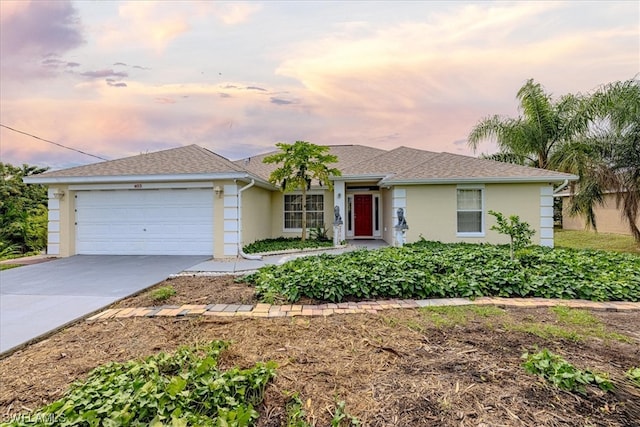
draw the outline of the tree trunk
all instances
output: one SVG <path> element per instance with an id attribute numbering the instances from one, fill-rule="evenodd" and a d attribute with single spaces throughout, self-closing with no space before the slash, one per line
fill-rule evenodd
<path id="1" fill-rule="evenodd" d="M 515 259 L 514 245 L 514 241 L 513 236 L 510 236 L 510 257 L 513 262 Z"/>
<path id="2" fill-rule="evenodd" d="M 306 241 L 307 216 L 306 195 L 306 182 L 302 189 L 302 219 L 301 224 L 302 226 L 301 241 Z"/>
<path id="3" fill-rule="evenodd" d="M 625 200 L 625 203 L 623 203 L 623 212 L 626 219 L 628 223 L 633 237 L 636 243 L 640 246 L 640 230 L 636 225 L 635 221 L 636 217 L 635 213 L 632 207 L 632 200 Z"/>

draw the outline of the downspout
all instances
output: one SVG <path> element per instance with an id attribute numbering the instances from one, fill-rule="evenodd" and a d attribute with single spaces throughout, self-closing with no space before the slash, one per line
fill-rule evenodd
<path id="1" fill-rule="evenodd" d="M 569 181 L 567 178 L 558 188 L 553 191 L 554 196 L 555 195 L 566 188 L 568 186 L 569 182 Z"/>
<path id="2" fill-rule="evenodd" d="M 254 186 L 255 184 L 255 179 L 252 179 L 250 183 L 243 187 L 238 191 L 237 209 L 238 213 L 238 229 L 237 234 L 238 254 L 246 259 L 253 260 L 261 260 L 263 256 L 259 255 L 250 255 L 243 252 L 242 245 L 242 192 Z"/>

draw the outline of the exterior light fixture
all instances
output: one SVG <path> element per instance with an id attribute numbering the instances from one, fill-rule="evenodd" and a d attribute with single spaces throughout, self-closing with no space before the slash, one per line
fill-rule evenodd
<path id="1" fill-rule="evenodd" d="M 64 198 L 65 192 L 61 190 L 55 190 L 55 192 L 53 194 L 54 198 L 60 200 Z"/>
<path id="2" fill-rule="evenodd" d="M 223 189 L 219 186 L 215 186 L 214 188 L 214 192 L 219 199 L 223 193 Z"/>

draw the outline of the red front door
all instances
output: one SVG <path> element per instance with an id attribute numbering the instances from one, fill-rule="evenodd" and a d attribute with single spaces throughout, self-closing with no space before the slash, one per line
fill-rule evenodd
<path id="1" fill-rule="evenodd" d="M 373 236 L 372 221 L 372 195 L 368 195 L 354 195 L 354 202 L 355 208 L 354 212 L 355 232 L 355 236 Z"/>

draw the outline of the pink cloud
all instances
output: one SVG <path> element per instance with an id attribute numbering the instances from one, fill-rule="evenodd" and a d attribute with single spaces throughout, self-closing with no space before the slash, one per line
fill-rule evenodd
<path id="1" fill-rule="evenodd" d="M 118 20 L 106 24 L 99 35 L 101 43 L 108 46 L 115 46 L 135 40 L 140 44 L 148 47 L 161 54 L 170 42 L 189 30 L 190 26 L 188 22 L 188 9 L 168 7 L 166 3 L 132 1 L 122 3 L 118 9 Z"/>
<path id="2" fill-rule="evenodd" d="M 84 41 L 81 24 L 76 10 L 70 1 L 62 0 L 58 1 L 0 1 L 0 59 L 3 77 L 17 77 L 23 79 L 33 77 L 41 77 L 50 76 L 55 68 L 40 65 L 42 58 L 61 55 L 82 45 Z"/>

